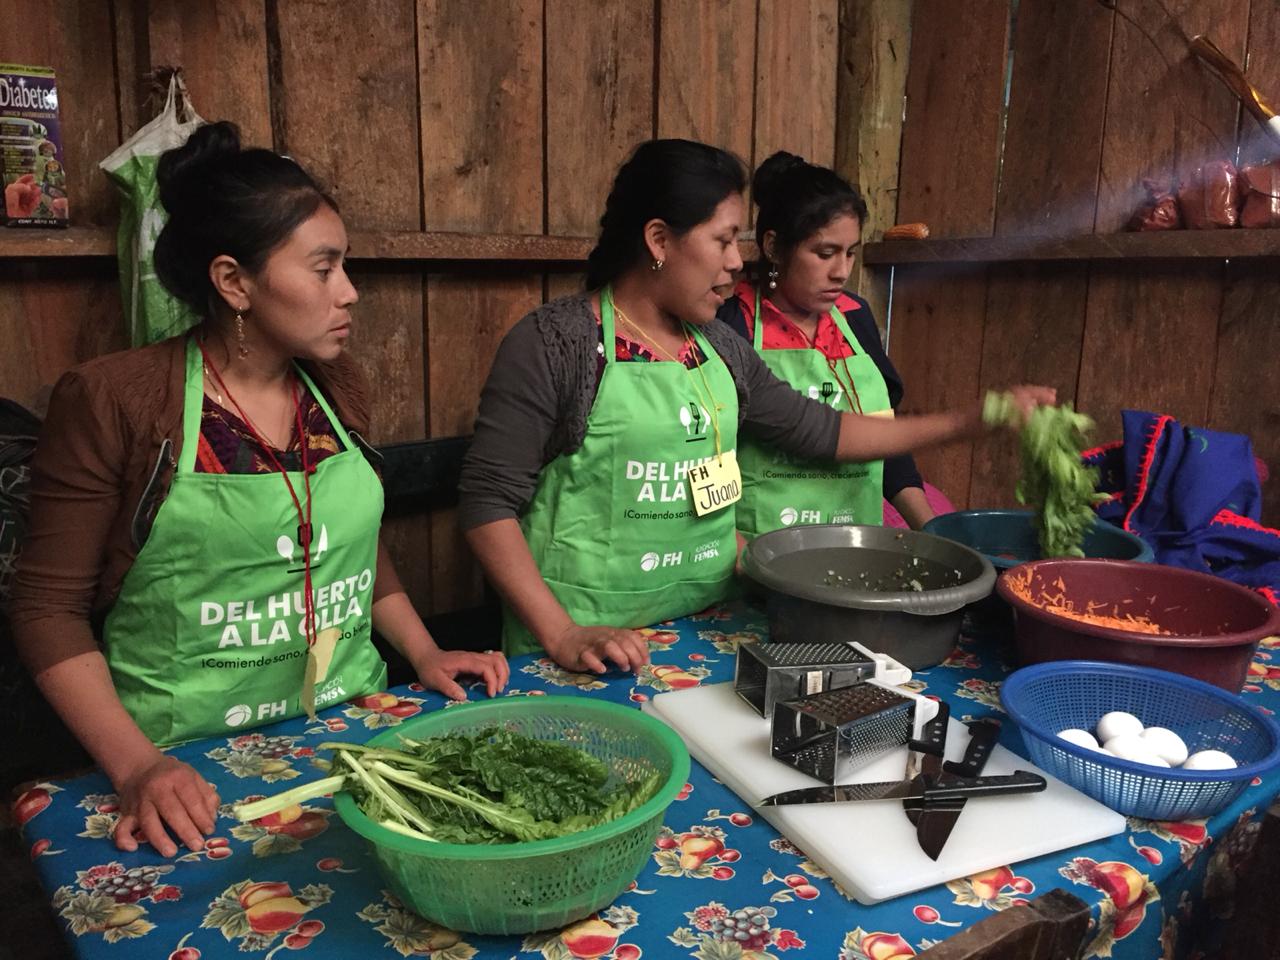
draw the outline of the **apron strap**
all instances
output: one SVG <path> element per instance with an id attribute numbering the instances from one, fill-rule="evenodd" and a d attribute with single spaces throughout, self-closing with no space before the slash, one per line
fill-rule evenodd
<path id="1" fill-rule="evenodd" d="M 203 359 L 196 341 L 196 335 L 193 331 L 187 338 L 186 351 L 186 375 L 184 387 L 183 440 L 177 468 L 177 473 L 192 473 L 194 469 L 199 440 L 204 399 L 203 380 Z M 345 427 L 336 416 L 323 394 L 303 369 L 295 363 L 295 371 L 323 410 L 345 452 L 354 449 L 353 441 Z"/>
<path id="2" fill-rule="evenodd" d="M 204 396 L 203 385 L 203 360 L 196 339 L 196 335 L 193 331 L 187 336 L 186 351 L 186 373 L 184 386 L 183 437 L 176 472 L 182 474 L 193 472 L 198 448 Z"/>
<path id="3" fill-rule="evenodd" d="M 762 295 L 758 286 L 755 291 L 753 330 L 752 334 L 753 346 L 758 353 L 762 351 L 763 345 L 762 320 Z M 833 304 L 829 309 L 829 315 L 848 343 L 855 355 L 858 351 L 858 342 L 847 323 L 842 312 Z"/>
<path id="4" fill-rule="evenodd" d="M 860 345 L 856 337 L 852 332 L 843 313 L 834 304 L 829 308 L 829 313 L 833 321 L 847 342 L 854 355 L 858 354 L 858 349 Z"/>
<path id="5" fill-rule="evenodd" d="M 295 370 L 325 413 L 335 433 L 338 437 L 345 451 L 354 450 L 354 444 L 345 426 L 339 421 L 322 392 L 298 363 L 294 363 Z"/>
<path id="6" fill-rule="evenodd" d="M 616 362 L 616 352 L 615 314 L 611 286 L 607 284 L 599 291 L 602 334 L 602 344 L 606 366 Z"/>

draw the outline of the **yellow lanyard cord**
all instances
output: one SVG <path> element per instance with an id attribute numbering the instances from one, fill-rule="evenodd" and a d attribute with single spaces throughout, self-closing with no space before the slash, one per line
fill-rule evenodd
<path id="1" fill-rule="evenodd" d="M 717 458 L 722 454 L 721 434 L 718 415 L 720 407 L 716 401 L 704 371 L 702 361 L 695 364 L 706 391 L 705 398 L 695 381 L 693 385 L 700 400 L 707 404 L 711 416 L 714 433 Z M 673 356 L 647 332 L 625 314 L 615 301 L 613 305 L 615 311 L 624 322 L 647 340 L 652 347 L 672 361 L 688 369 L 680 360 Z M 686 346 L 691 349 L 695 346 L 694 342 L 687 329 L 684 328 Z"/>

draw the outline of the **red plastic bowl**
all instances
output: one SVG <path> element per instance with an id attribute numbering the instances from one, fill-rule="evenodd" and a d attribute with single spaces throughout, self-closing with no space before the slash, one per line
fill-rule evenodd
<path id="1" fill-rule="evenodd" d="M 1100 660 L 1163 669 L 1194 677 L 1239 694 L 1259 640 L 1280 633 L 1280 610 L 1251 589 L 1211 575 L 1162 565 L 1124 561 L 1081 559 L 1047 559 L 1024 564 L 1004 572 L 997 582 L 997 593 L 1014 608 L 1017 655 L 1022 665 L 1067 659 Z M 1151 634 L 1090 624 L 1056 615 L 1017 596 L 1011 588 L 1012 578 L 1023 578 L 1030 574 L 1031 597 L 1060 591 L 1082 611 L 1090 601 L 1104 605 L 1097 612 L 1109 615 L 1113 609 L 1150 619 L 1171 634 Z"/>

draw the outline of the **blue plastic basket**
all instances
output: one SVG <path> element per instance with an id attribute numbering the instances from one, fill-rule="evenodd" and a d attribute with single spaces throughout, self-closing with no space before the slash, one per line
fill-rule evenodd
<path id="1" fill-rule="evenodd" d="M 1182 675 L 1149 668 L 1092 661 L 1057 661 L 1020 669 L 1011 674 L 1001 686 L 1001 700 L 1009 715 L 1019 725 L 1031 760 L 1042 769 L 1121 814 L 1147 819 L 1175 821 L 1212 816 L 1236 799 L 1251 781 L 1280 765 L 1280 728 L 1260 711 L 1218 687 Z M 1103 755 L 1057 738 L 1057 732 L 1069 728 L 1091 730 L 1105 713 L 1120 710 L 1136 715 L 1145 725 L 1171 728 L 1184 740 L 1190 752 L 1214 748 L 1228 753 L 1238 764 L 1237 769 L 1205 771 L 1157 768 Z"/>

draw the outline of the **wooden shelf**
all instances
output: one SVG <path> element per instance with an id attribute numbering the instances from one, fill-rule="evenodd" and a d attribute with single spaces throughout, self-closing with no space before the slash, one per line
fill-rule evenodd
<path id="1" fill-rule="evenodd" d="M 351 259 L 361 261 L 462 263 L 493 262 L 578 266 L 584 265 L 595 238 L 557 236 L 401 231 L 358 231 L 350 233 Z M 115 228 L 77 226 L 64 229 L 0 228 L 0 260 L 115 256 Z M 752 260 L 757 254 L 754 242 L 745 238 L 741 243 L 742 257 Z"/>
<path id="2" fill-rule="evenodd" d="M 436 261 L 504 261 L 550 263 L 584 263 L 594 241 L 590 238 L 520 235 L 470 234 L 443 232 L 353 232 L 350 236 L 352 260 Z M 115 232 L 113 228 L 93 227 L 71 227 L 66 229 L 10 228 L 0 230 L 0 258 L 115 257 Z"/>
<path id="3" fill-rule="evenodd" d="M 115 229 L 88 227 L 72 227 L 64 229 L 44 228 L 0 228 L 0 258 L 102 257 L 115 255 Z"/>
<path id="4" fill-rule="evenodd" d="M 1224 229 L 1083 235 L 1064 237 L 985 237 L 882 242 L 867 244 L 863 255 L 865 264 L 877 266 L 961 262 L 1001 262 L 1067 260 L 1167 259 L 1215 259 L 1280 257 L 1280 230 L 1260 229 Z"/>

